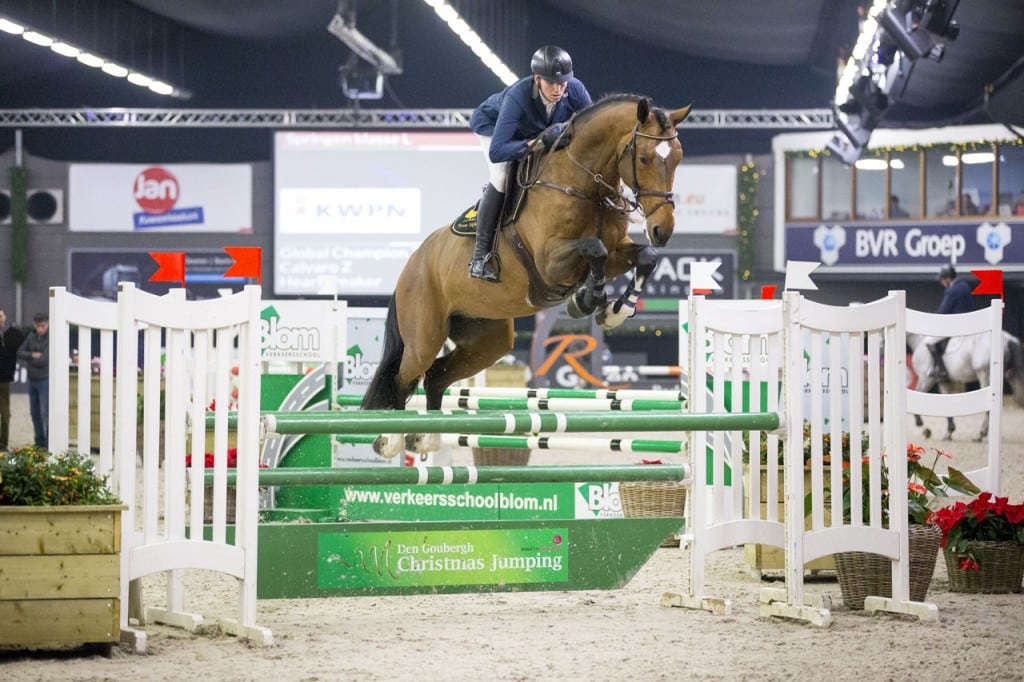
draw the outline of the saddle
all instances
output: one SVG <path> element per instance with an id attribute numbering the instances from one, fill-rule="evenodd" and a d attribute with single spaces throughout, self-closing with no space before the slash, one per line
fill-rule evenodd
<path id="1" fill-rule="evenodd" d="M 521 211 L 527 194 L 518 179 L 521 165 L 528 171 L 534 167 L 533 154 L 521 159 L 517 159 L 510 162 L 504 190 L 505 197 L 499 218 L 498 225 L 499 232 L 504 231 L 505 227 L 514 222 Z M 465 210 L 450 224 L 450 230 L 453 235 L 461 237 L 475 237 L 476 231 L 476 220 L 479 201 Z"/>
<path id="2" fill-rule="evenodd" d="M 522 159 L 510 162 L 505 188 L 505 197 L 498 223 L 498 239 L 503 236 L 526 271 L 529 283 L 528 298 L 531 304 L 540 307 L 551 307 L 566 300 L 575 287 L 571 286 L 551 286 L 544 281 L 539 272 L 533 258 L 515 227 L 516 220 L 523 208 L 528 194 L 520 178 L 530 178 L 536 171 L 537 155 L 531 153 Z M 475 237 L 477 225 L 476 221 L 479 202 L 464 211 L 449 227 L 453 235 L 461 237 Z"/>

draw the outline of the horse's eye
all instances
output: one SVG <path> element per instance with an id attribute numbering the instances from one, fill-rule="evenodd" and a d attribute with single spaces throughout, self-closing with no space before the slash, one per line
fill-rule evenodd
<path id="1" fill-rule="evenodd" d="M 649 165 L 650 162 L 649 157 L 641 155 L 638 160 L 641 166 L 645 166 Z"/>

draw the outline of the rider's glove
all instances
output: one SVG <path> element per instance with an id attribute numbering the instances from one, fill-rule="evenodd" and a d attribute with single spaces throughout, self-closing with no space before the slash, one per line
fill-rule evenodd
<path id="1" fill-rule="evenodd" d="M 553 151 L 560 149 L 568 145 L 571 139 L 571 134 L 566 130 L 563 135 L 564 127 L 558 123 L 545 129 L 539 137 L 543 149 L 547 149 Z"/>

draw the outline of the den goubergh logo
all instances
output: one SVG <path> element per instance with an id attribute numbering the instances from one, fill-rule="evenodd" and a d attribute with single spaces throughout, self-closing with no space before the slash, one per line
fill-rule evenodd
<path id="1" fill-rule="evenodd" d="M 171 210 L 177 202 L 179 197 L 179 184 L 177 178 L 163 167 L 155 166 L 144 169 L 135 179 L 133 185 L 133 196 L 138 205 L 145 213 L 153 215 L 161 215 Z"/>

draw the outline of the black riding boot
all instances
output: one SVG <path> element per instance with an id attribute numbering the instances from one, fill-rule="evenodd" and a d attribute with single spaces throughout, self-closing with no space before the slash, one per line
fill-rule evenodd
<path id="1" fill-rule="evenodd" d="M 499 281 L 500 268 L 496 258 L 494 246 L 494 239 L 497 228 L 499 216 L 504 198 L 504 193 L 498 191 L 488 182 L 479 203 L 476 222 L 476 238 L 469 270 L 469 276 L 476 278 L 495 282 Z"/>
<path id="2" fill-rule="evenodd" d="M 933 362 L 932 370 L 929 373 L 929 377 L 933 378 L 941 382 L 947 381 L 949 379 L 947 370 L 944 365 L 943 359 L 947 338 L 937 342 L 928 344 L 928 348 L 931 354 Z"/>

